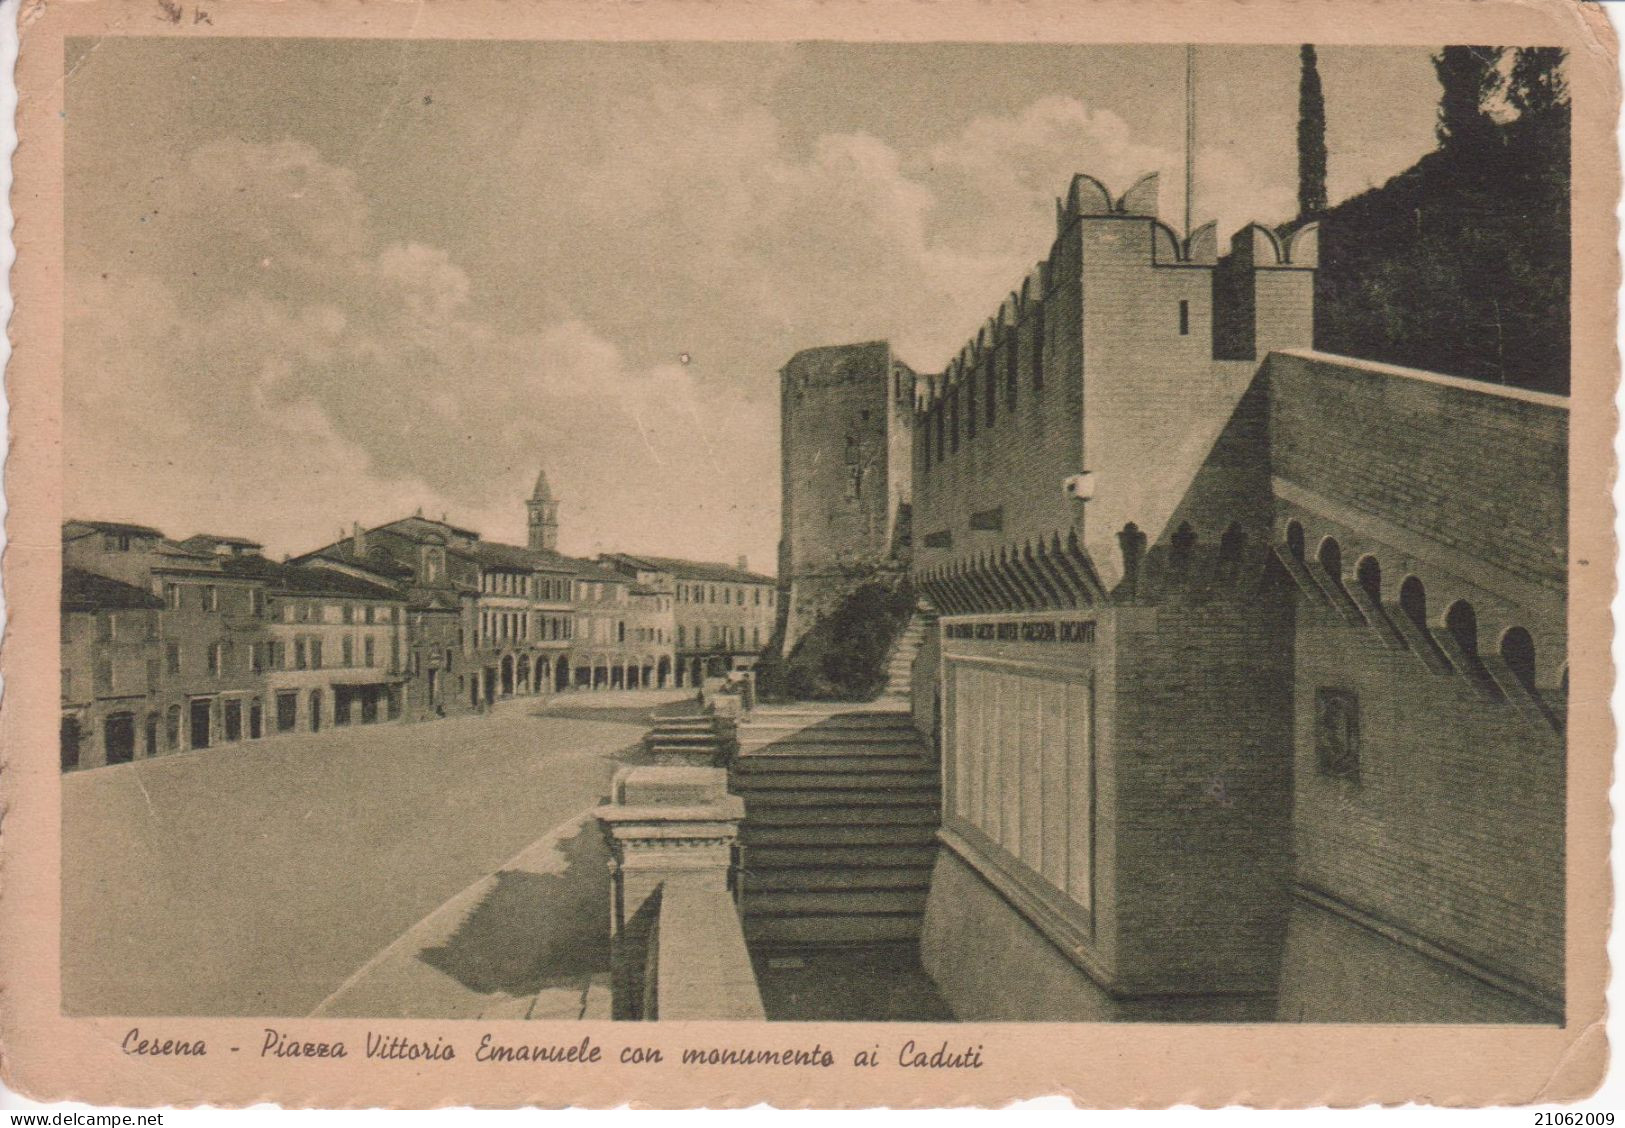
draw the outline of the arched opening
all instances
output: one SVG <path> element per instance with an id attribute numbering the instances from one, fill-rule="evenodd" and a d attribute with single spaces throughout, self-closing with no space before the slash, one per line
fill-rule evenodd
<path id="1" fill-rule="evenodd" d="M 521 656 L 517 659 L 516 668 L 517 690 L 521 693 L 528 694 L 530 690 L 530 663 L 525 657 Z"/>
<path id="2" fill-rule="evenodd" d="M 500 669 L 501 691 L 503 696 L 511 696 L 514 691 L 514 663 L 512 655 L 502 657 Z"/>
<path id="3" fill-rule="evenodd" d="M 1475 612 L 1471 604 L 1464 600 L 1457 600 L 1448 607 L 1444 619 L 1444 626 L 1464 654 L 1471 658 L 1476 658 L 1478 654 L 1478 631 Z"/>
<path id="4" fill-rule="evenodd" d="M 671 660 L 666 656 L 661 656 L 658 661 L 656 672 L 656 684 L 658 688 L 664 689 L 669 686 L 671 675 Z"/>
<path id="5" fill-rule="evenodd" d="M 563 691 L 569 688 L 570 680 L 570 664 L 568 658 L 561 655 L 556 662 L 554 669 L 554 682 L 556 691 Z"/>
<path id="6" fill-rule="evenodd" d="M 264 721 L 264 713 L 262 700 L 256 697 L 251 700 L 249 711 L 248 735 L 250 739 L 258 739 L 263 735 Z"/>
<path id="7" fill-rule="evenodd" d="M 1499 648 L 1501 657 L 1506 666 L 1524 687 L 1532 692 L 1535 688 L 1536 666 L 1536 655 L 1532 637 L 1526 629 L 1516 626 L 1509 629 L 1502 635 Z"/>
<path id="8" fill-rule="evenodd" d="M 1305 535 L 1302 524 L 1295 520 L 1288 522 L 1286 533 L 1287 546 L 1291 556 L 1301 562 L 1305 560 Z"/>
<path id="9" fill-rule="evenodd" d="M 1317 553 L 1317 560 L 1331 581 L 1340 589 L 1343 585 L 1341 548 L 1336 538 L 1327 537 L 1322 540 Z"/>
<path id="10" fill-rule="evenodd" d="M 1402 582 L 1399 593 L 1399 605 L 1407 617 L 1420 629 L 1426 631 L 1428 627 L 1427 616 L 1427 604 L 1425 588 L 1421 580 L 1414 576 L 1409 576 Z"/>
<path id="11" fill-rule="evenodd" d="M 1241 524 L 1232 521 L 1222 535 L 1219 547 L 1219 561 L 1221 568 L 1233 569 L 1239 566 L 1245 547 L 1246 536 Z"/>
<path id="12" fill-rule="evenodd" d="M 1170 564 L 1175 571 L 1185 571 L 1188 567 L 1198 539 L 1196 534 L 1188 522 L 1181 522 L 1170 540 Z"/>
<path id="13" fill-rule="evenodd" d="M 1356 576 L 1359 586 L 1370 598 L 1373 603 L 1380 606 L 1382 599 L 1382 578 L 1380 565 L 1374 557 L 1368 555 L 1360 558 L 1356 567 Z"/>
<path id="14" fill-rule="evenodd" d="M 534 673 L 534 684 L 536 693 L 543 693 L 549 687 L 551 676 L 549 660 L 545 657 L 538 657 L 535 662 Z"/>

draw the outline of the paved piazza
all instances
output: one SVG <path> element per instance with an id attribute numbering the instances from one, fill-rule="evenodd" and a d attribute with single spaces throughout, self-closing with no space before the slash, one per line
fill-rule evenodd
<path id="1" fill-rule="evenodd" d="M 604 797 L 616 767 L 639 759 L 651 709 L 680 709 L 681 692 L 634 691 L 508 701 L 489 715 L 280 738 L 68 774 L 63 777 L 63 1000 L 70 1014 L 306 1015 L 356 988 L 422 921 L 454 911 L 463 914 L 446 945 L 411 955 L 476 993 L 522 997 L 562 975 L 595 969 L 544 967 L 548 952 L 514 947 L 516 934 L 545 935 L 551 895 L 579 927 L 595 927 L 606 879 L 593 823 L 572 823 Z M 510 863 L 551 834 L 564 868 L 510 906 Z M 472 909 L 461 906 L 475 887 L 502 890 Z M 412 1012 L 412 1000 L 395 1000 L 401 1012 Z M 574 947 L 560 937 L 552 952 Z"/>

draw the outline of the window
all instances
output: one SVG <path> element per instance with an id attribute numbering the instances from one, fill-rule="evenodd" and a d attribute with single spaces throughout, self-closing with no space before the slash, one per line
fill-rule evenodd
<path id="1" fill-rule="evenodd" d="M 164 597 L 166 608 L 170 610 L 180 610 L 182 606 L 181 586 L 174 583 L 164 583 Z"/>
<path id="2" fill-rule="evenodd" d="M 212 612 L 218 611 L 218 588 L 214 585 L 205 585 L 202 590 L 203 604 L 203 611 Z"/>
<path id="3" fill-rule="evenodd" d="M 354 665 L 354 639 L 347 635 L 342 639 L 341 646 L 341 662 L 344 667 L 350 667 Z"/>
<path id="4" fill-rule="evenodd" d="M 294 647 L 295 669 L 304 670 L 308 668 L 308 647 L 307 640 L 300 638 L 295 640 Z"/>
<path id="5" fill-rule="evenodd" d="M 363 648 L 364 665 L 368 667 L 373 667 L 376 663 L 375 639 L 371 637 L 367 637 L 364 641 Z"/>
<path id="6" fill-rule="evenodd" d="M 1427 619 L 1427 609 L 1425 588 L 1421 580 L 1414 576 L 1409 576 L 1401 584 L 1399 595 L 1399 604 L 1406 616 L 1421 630 L 1425 632 L 1428 628 Z"/>
<path id="7" fill-rule="evenodd" d="M 166 747 L 172 750 L 176 749 L 180 746 L 181 723 L 181 709 L 179 705 L 171 705 L 166 712 L 165 719 L 165 741 Z"/>
<path id="8" fill-rule="evenodd" d="M 149 612 L 144 615 L 145 633 L 146 640 L 155 641 L 160 638 L 160 630 L 159 615 Z"/>
<path id="9" fill-rule="evenodd" d="M 322 668 L 322 643 L 320 639 L 312 639 L 310 642 L 310 654 L 311 668 L 318 670 Z"/>
<path id="10" fill-rule="evenodd" d="M 116 639 L 116 616 L 110 612 L 97 615 L 97 640 L 103 642 L 110 642 Z"/>
<path id="11" fill-rule="evenodd" d="M 1190 322 L 1189 315 L 1189 304 L 1188 300 L 1180 300 L 1178 304 L 1178 326 L 1180 335 L 1189 335 Z"/>
<path id="12" fill-rule="evenodd" d="M 255 673 L 263 672 L 265 668 L 265 656 L 263 647 L 267 644 L 256 642 L 250 644 L 251 671 Z"/>
<path id="13" fill-rule="evenodd" d="M 676 642 L 679 647 L 685 645 L 686 626 L 682 625 L 678 625 L 676 629 Z"/>
<path id="14" fill-rule="evenodd" d="M 209 645 L 208 650 L 207 667 L 209 675 L 218 677 L 222 670 L 223 649 L 221 642 L 214 642 Z"/>
<path id="15" fill-rule="evenodd" d="M 250 610 L 253 617 L 258 618 L 264 618 L 266 606 L 265 594 L 263 589 L 250 589 Z"/>
<path id="16" fill-rule="evenodd" d="M 345 624 L 350 624 L 354 622 L 354 613 L 355 609 L 353 605 L 347 604 L 342 606 L 342 622 Z"/>
<path id="17" fill-rule="evenodd" d="M 168 642 L 165 646 L 165 660 L 166 672 L 171 675 L 179 675 L 181 671 L 181 650 L 178 642 Z"/>
<path id="18" fill-rule="evenodd" d="M 372 605 L 367 605 L 364 610 L 364 623 L 371 624 L 375 622 L 378 609 Z"/>
<path id="19" fill-rule="evenodd" d="M 626 641 L 626 625 L 624 621 L 617 621 L 617 641 L 622 642 Z"/>
<path id="20" fill-rule="evenodd" d="M 60 672 L 60 689 L 61 697 L 68 700 L 72 700 L 73 694 L 72 689 L 73 685 L 72 670 L 64 666 Z"/>
<path id="21" fill-rule="evenodd" d="M 1458 600 L 1447 609 L 1445 620 L 1445 626 L 1452 636 L 1463 653 L 1470 659 L 1476 659 L 1478 652 L 1478 644 L 1476 614 L 1471 604 L 1463 600 Z"/>
<path id="22" fill-rule="evenodd" d="M 1360 764 L 1360 730 L 1358 697 L 1353 691 L 1323 687 L 1316 690 L 1315 703 L 1315 746 L 1317 769 L 1321 775 L 1358 780 Z"/>

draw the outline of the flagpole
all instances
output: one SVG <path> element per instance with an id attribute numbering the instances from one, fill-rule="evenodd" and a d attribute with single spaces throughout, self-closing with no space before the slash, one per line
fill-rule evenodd
<path id="1" fill-rule="evenodd" d="M 1185 196 L 1185 215 L 1184 233 L 1187 240 L 1192 232 L 1193 214 L 1195 127 L 1195 96 L 1194 91 L 1195 45 L 1186 45 L 1186 79 Z"/>

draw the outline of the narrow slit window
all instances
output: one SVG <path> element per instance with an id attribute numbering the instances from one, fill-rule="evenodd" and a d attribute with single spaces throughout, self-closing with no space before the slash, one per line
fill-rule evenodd
<path id="1" fill-rule="evenodd" d="M 1178 306 L 1178 317 L 1179 331 L 1180 335 L 1189 335 L 1189 304 L 1188 300 L 1180 300 Z"/>

